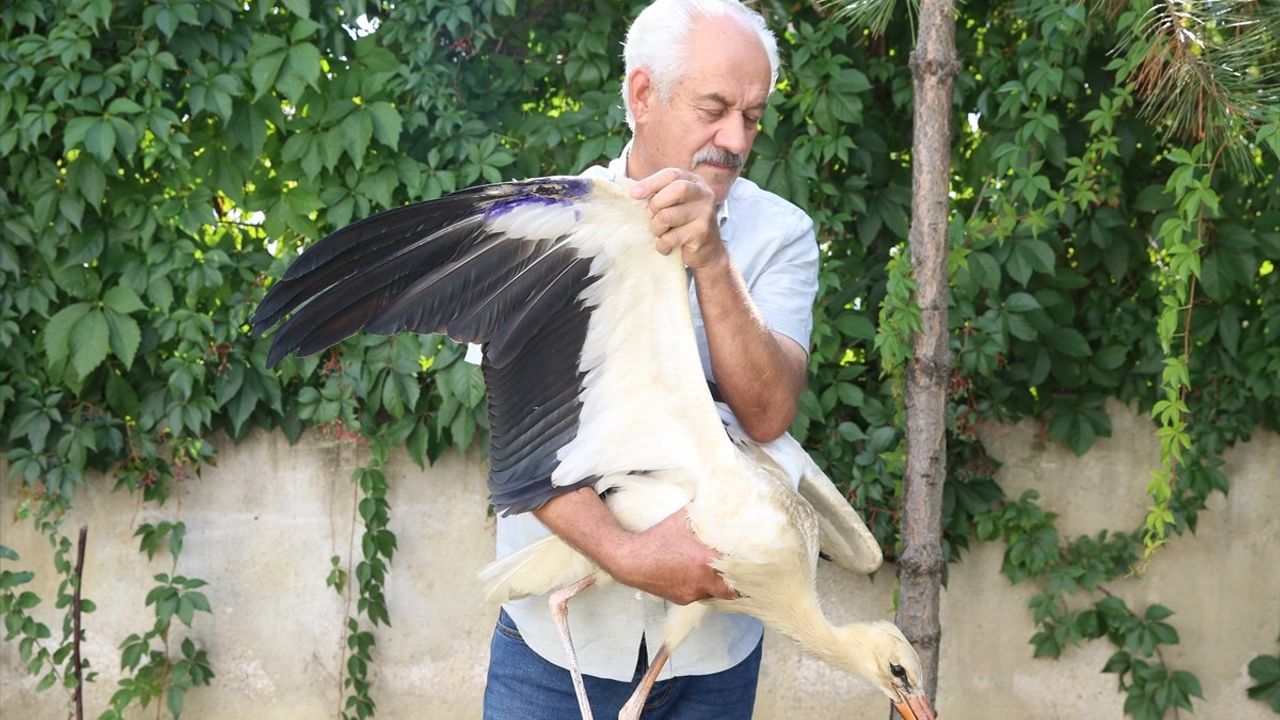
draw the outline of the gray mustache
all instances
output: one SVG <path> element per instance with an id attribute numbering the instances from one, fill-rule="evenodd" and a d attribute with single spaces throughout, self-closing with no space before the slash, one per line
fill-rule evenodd
<path id="1" fill-rule="evenodd" d="M 704 163 L 709 163 L 726 166 L 736 167 L 740 167 L 744 164 L 745 160 L 743 156 L 712 146 L 699 150 L 692 158 L 692 166 L 695 167 Z"/>

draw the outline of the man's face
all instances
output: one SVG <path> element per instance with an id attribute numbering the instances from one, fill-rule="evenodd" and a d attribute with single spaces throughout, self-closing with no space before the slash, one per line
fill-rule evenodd
<path id="1" fill-rule="evenodd" d="M 636 108 L 636 140 L 633 150 L 634 177 L 642 177 L 665 167 L 689 168 L 707 181 L 719 202 L 723 201 L 751 150 L 769 93 L 770 67 L 767 55 L 756 36 L 735 18 L 696 19 L 690 31 L 688 62 L 669 98 L 664 103 L 653 90 L 649 99 Z"/>

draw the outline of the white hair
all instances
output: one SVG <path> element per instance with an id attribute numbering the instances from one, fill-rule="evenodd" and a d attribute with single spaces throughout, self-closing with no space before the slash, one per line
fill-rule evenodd
<path id="1" fill-rule="evenodd" d="M 736 0 L 656 0 L 641 12 L 629 29 L 624 46 L 625 72 L 621 92 L 628 125 L 634 132 L 635 126 L 629 96 L 629 78 L 634 69 L 643 68 L 648 70 L 659 99 L 666 102 L 681 76 L 689 55 L 688 37 L 695 18 L 730 15 L 742 21 L 759 39 L 769 59 L 771 73 L 769 89 L 771 95 L 778 76 L 779 62 L 776 39 L 761 15 Z"/>

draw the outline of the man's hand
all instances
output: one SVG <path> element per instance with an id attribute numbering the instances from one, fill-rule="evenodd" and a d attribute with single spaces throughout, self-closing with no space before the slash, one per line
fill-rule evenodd
<path id="1" fill-rule="evenodd" d="M 642 533 L 632 535 L 627 548 L 615 555 L 614 567 L 605 566 L 606 570 L 620 582 L 681 605 L 710 598 L 733 599 L 737 596 L 711 567 L 718 554 L 698 540 L 690 528 L 686 510 L 680 510 Z"/>
<path id="2" fill-rule="evenodd" d="M 666 168 L 636 182 L 632 188 L 632 196 L 638 199 L 648 197 L 648 208 L 651 214 L 651 231 L 657 239 L 656 247 L 664 256 L 680 248 L 684 264 L 694 270 L 727 261 L 727 253 L 721 241 L 716 220 L 715 194 L 703 178 L 690 171 L 676 168 Z"/>
<path id="3" fill-rule="evenodd" d="M 576 491 L 554 497 L 534 512 L 535 516 L 570 545 L 584 554 L 620 582 L 679 604 L 715 597 L 730 599 L 737 597 L 709 565 L 717 555 L 697 539 L 687 521 L 687 512 L 680 510 L 642 533 L 632 533 L 621 527 L 614 516 L 592 488 L 583 488 Z"/>

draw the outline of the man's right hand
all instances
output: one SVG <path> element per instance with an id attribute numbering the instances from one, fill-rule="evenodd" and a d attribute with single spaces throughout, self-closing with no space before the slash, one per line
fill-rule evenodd
<path id="1" fill-rule="evenodd" d="M 534 512 L 535 516 L 560 537 L 595 562 L 619 582 L 681 605 L 709 598 L 733 599 L 738 597 L 709 565 L 718 555 L 699 540 L 689 525 L 686 511 L 680 510 L 642 533 L 632 533 L 621 527 L 612 513 L 591 487 L 555 497 Z"/>
<path id="2" fill-rule="evenodd" d="M 602 565 L 614 578 L 620 582 L 681 605 L 710 598 L 733 599 L 738 596 L 726 585 L 724 580 L 710 565 L 719 555 L 699 540 L 690 527 L 686 510 L 682 509 L 645 531 L 630 535 L 629 546 L 618 552 L 614 567 Z"/>

